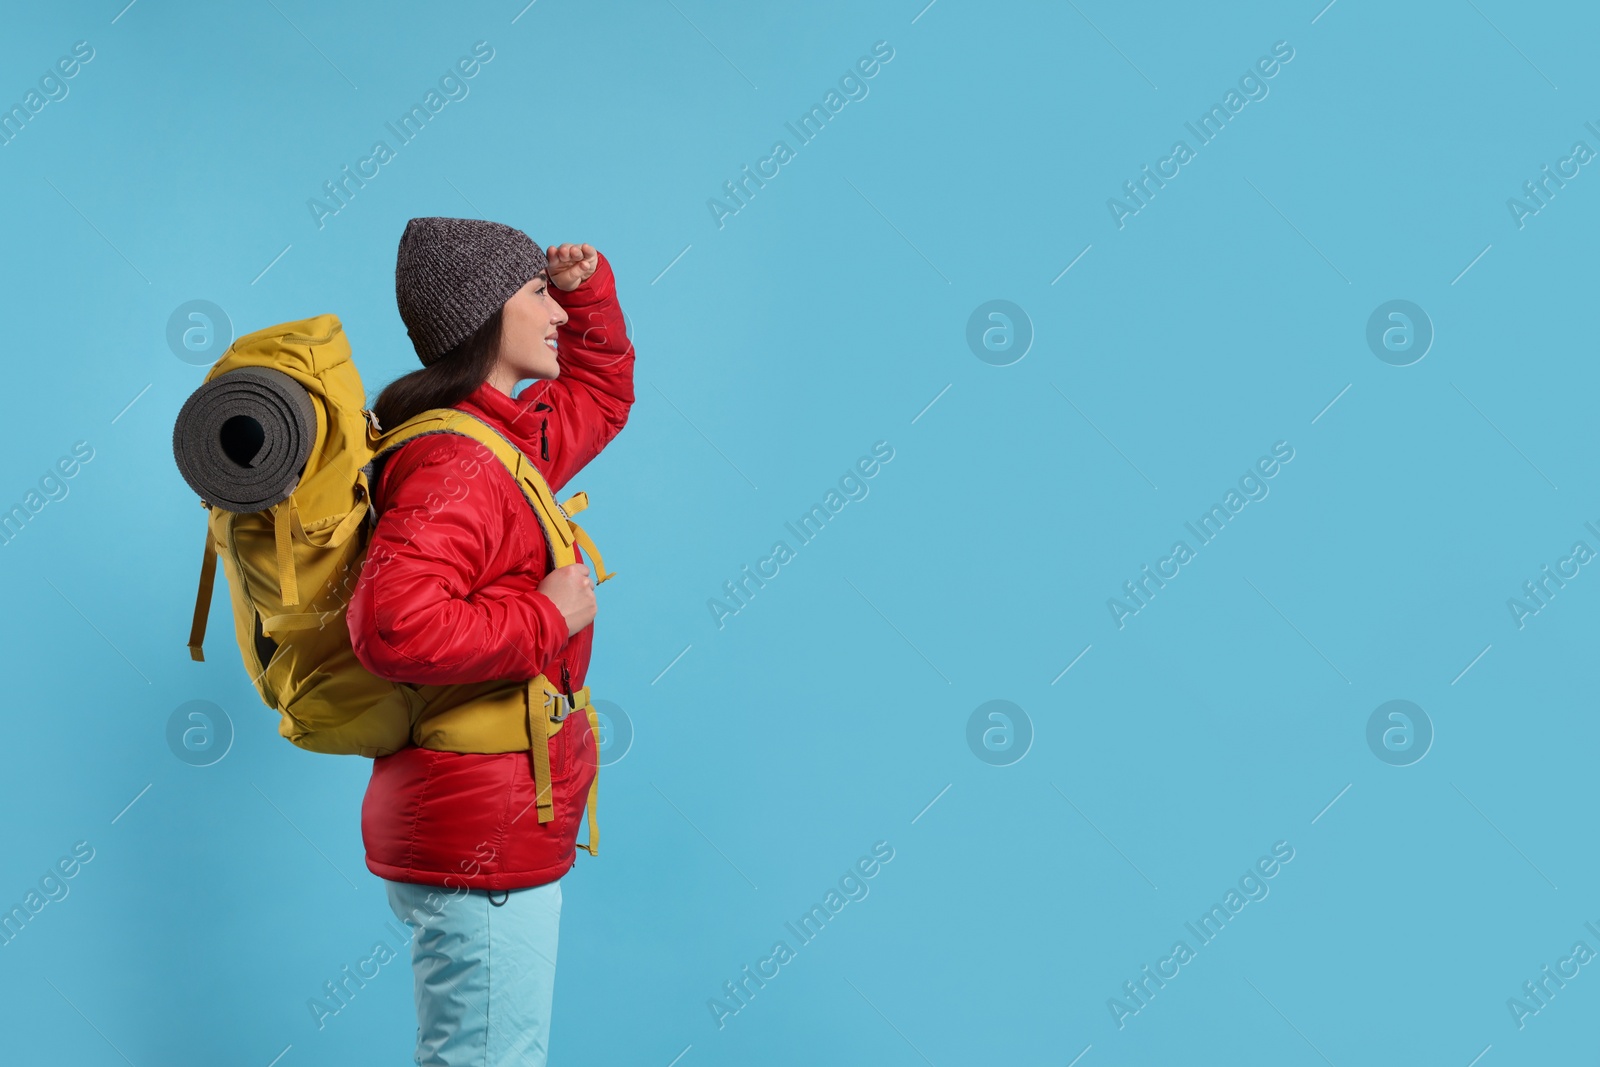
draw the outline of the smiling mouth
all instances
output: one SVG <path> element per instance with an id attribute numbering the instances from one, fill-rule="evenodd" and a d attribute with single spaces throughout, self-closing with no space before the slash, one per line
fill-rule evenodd
<path id="1" fill-rule="evenodd" d="M 553 335 L 546 338 L 545 342 L 553 352 L 558 351 L 556 336 Z"/>

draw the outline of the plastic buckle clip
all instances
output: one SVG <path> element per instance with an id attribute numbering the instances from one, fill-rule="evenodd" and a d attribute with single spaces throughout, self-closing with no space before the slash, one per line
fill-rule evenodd
<path id="1" fill-rule="evenodd" d="M 564 694 L 556 692 L 547 694 L 547 705 L 554 704 L 554 709 L 550 715 L 550 721 L 559 724 L 576 709 L 570 699 Z"/>

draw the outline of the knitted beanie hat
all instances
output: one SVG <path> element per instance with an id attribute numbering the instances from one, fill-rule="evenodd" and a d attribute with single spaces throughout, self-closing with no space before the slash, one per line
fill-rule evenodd
<path id="1" fill-rule="evenodd" d="M 399 242 L 396 270 L 397 307 L 421 362 L 429 366 L 469 336 L 525 284 L 547 268 L 545 252 L 522 231 L 493 221 L 440 217 L 422 217 L 409 220 Z"/>

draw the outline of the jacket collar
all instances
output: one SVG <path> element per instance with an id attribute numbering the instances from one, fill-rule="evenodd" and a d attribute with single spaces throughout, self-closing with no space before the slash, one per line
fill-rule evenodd
<path id="1" fill-rule="evenodd" d="M 453 406 L 483 420 L 505 436 L 531 459 L 538 458 L 540 449 L 540 426 L 545 412 L 551 410 L 548 404 L 510 397 L 485 380 L 468 396 Z"/>

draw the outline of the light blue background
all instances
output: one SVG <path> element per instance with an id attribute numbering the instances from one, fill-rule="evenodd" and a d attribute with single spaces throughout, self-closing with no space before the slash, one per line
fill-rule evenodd
<path id="1" fill-rule="evenodd" d="M 1550 1064 L 1594 1055 L 1600 975 L 1588 966 L 1519 1031 L 1505 1002 L 1600 923 L 1600 864 L 1593 846 L 1597 586 L 1587 567 L 1519 630 L 1505 603 L 1600 520 L 1591 426 L 1596 383 L 1593 248 L 1600 184 L 1589 165 L 1519 230 L 1505 203 L 1600 121 L 1592 7 L 1498 1 L 1209 5 L 823 2 L 779 8 L 707 0 L 363 5 L 112 2 L 13 9 L 0 45 L 0 101 L 13 102 L 78 39 L 96 55 L 0 155 L 9 408 L 0 503 L 9 508 L 79 439 L 96 455 L 3 551 L 9 688 L 0 905 L 12 906 L 80 839 L 96 856 L 0 955 L 6 1062 L 301 1065 L 410 1062 L 414 1022 L 407 965 L 389 964 L 319 1032 L 305 1002 L 386 934 L 382 885 L 364 869 L 358 821 L 367 763 L 305 754 L 282 741 L 240 667 L 220 591 L 204 665 L 185 652 L 204 516 L 171 460 L 172 420 L 203 374 L 166 347 L 168 315 L 193 298 L 225 307 L 236 333 L 328 311 L 343 318 L 370 391 L 416 365 L 392 299 L 393 253 L 407 217 L 489 216 L 544 242 L 591 241 L 613 261 L 638 348 L 637 406 L 616 444 L 575 481 L 594 501 L 585 522 L 619 576 L 602 588 L 591 685 L 632 718 L 634 749 L 601 774 L 602 851 L 567 876 L 552 1064 L 959 1063 Z M 896 450 L 869 489 L 720 631 L 707 603 L 880 439 Z M 1269 489 L 1119 631 L 1105 605 L 1279 440 L 1296 450 Z M 720 230 L 705 205 L 881 39 L 895 50 L 870 87 Z M 1105 204 L 1282 39 L 1295 56 L 1228 128 L 1119 231 Z M 481 39 L 496 57 L 320 231 L 304 204 Z M 1296 858 L 1122 1030 L 1106 1005 L 1279 840 Z M 879 840 L 896 858 L 723 1029 L 705 1006 Z M 1366 347 L 1367 316 L 1391 298 L 1419 303 L 1437 331 L 1426 359 L 1394 368 Z M 1394 768 L 1367 748 L 1367 717 L 1388 699 L 1415 700 L 1437 730 L 1425 759 Z M 967 318 L 991 298 L 1024 307 L 1037 336 L 1025 359 L 996 368 L 967 349 Z M 225 759 L 197 769 L 168 750 L 166 720 L 190 699 L 224 707 L 236 734 Z M 1035 733 L 1021 762 L 995 768 L 967 749 L 967 718 L 992 698 L 1018 703 Z"/>

